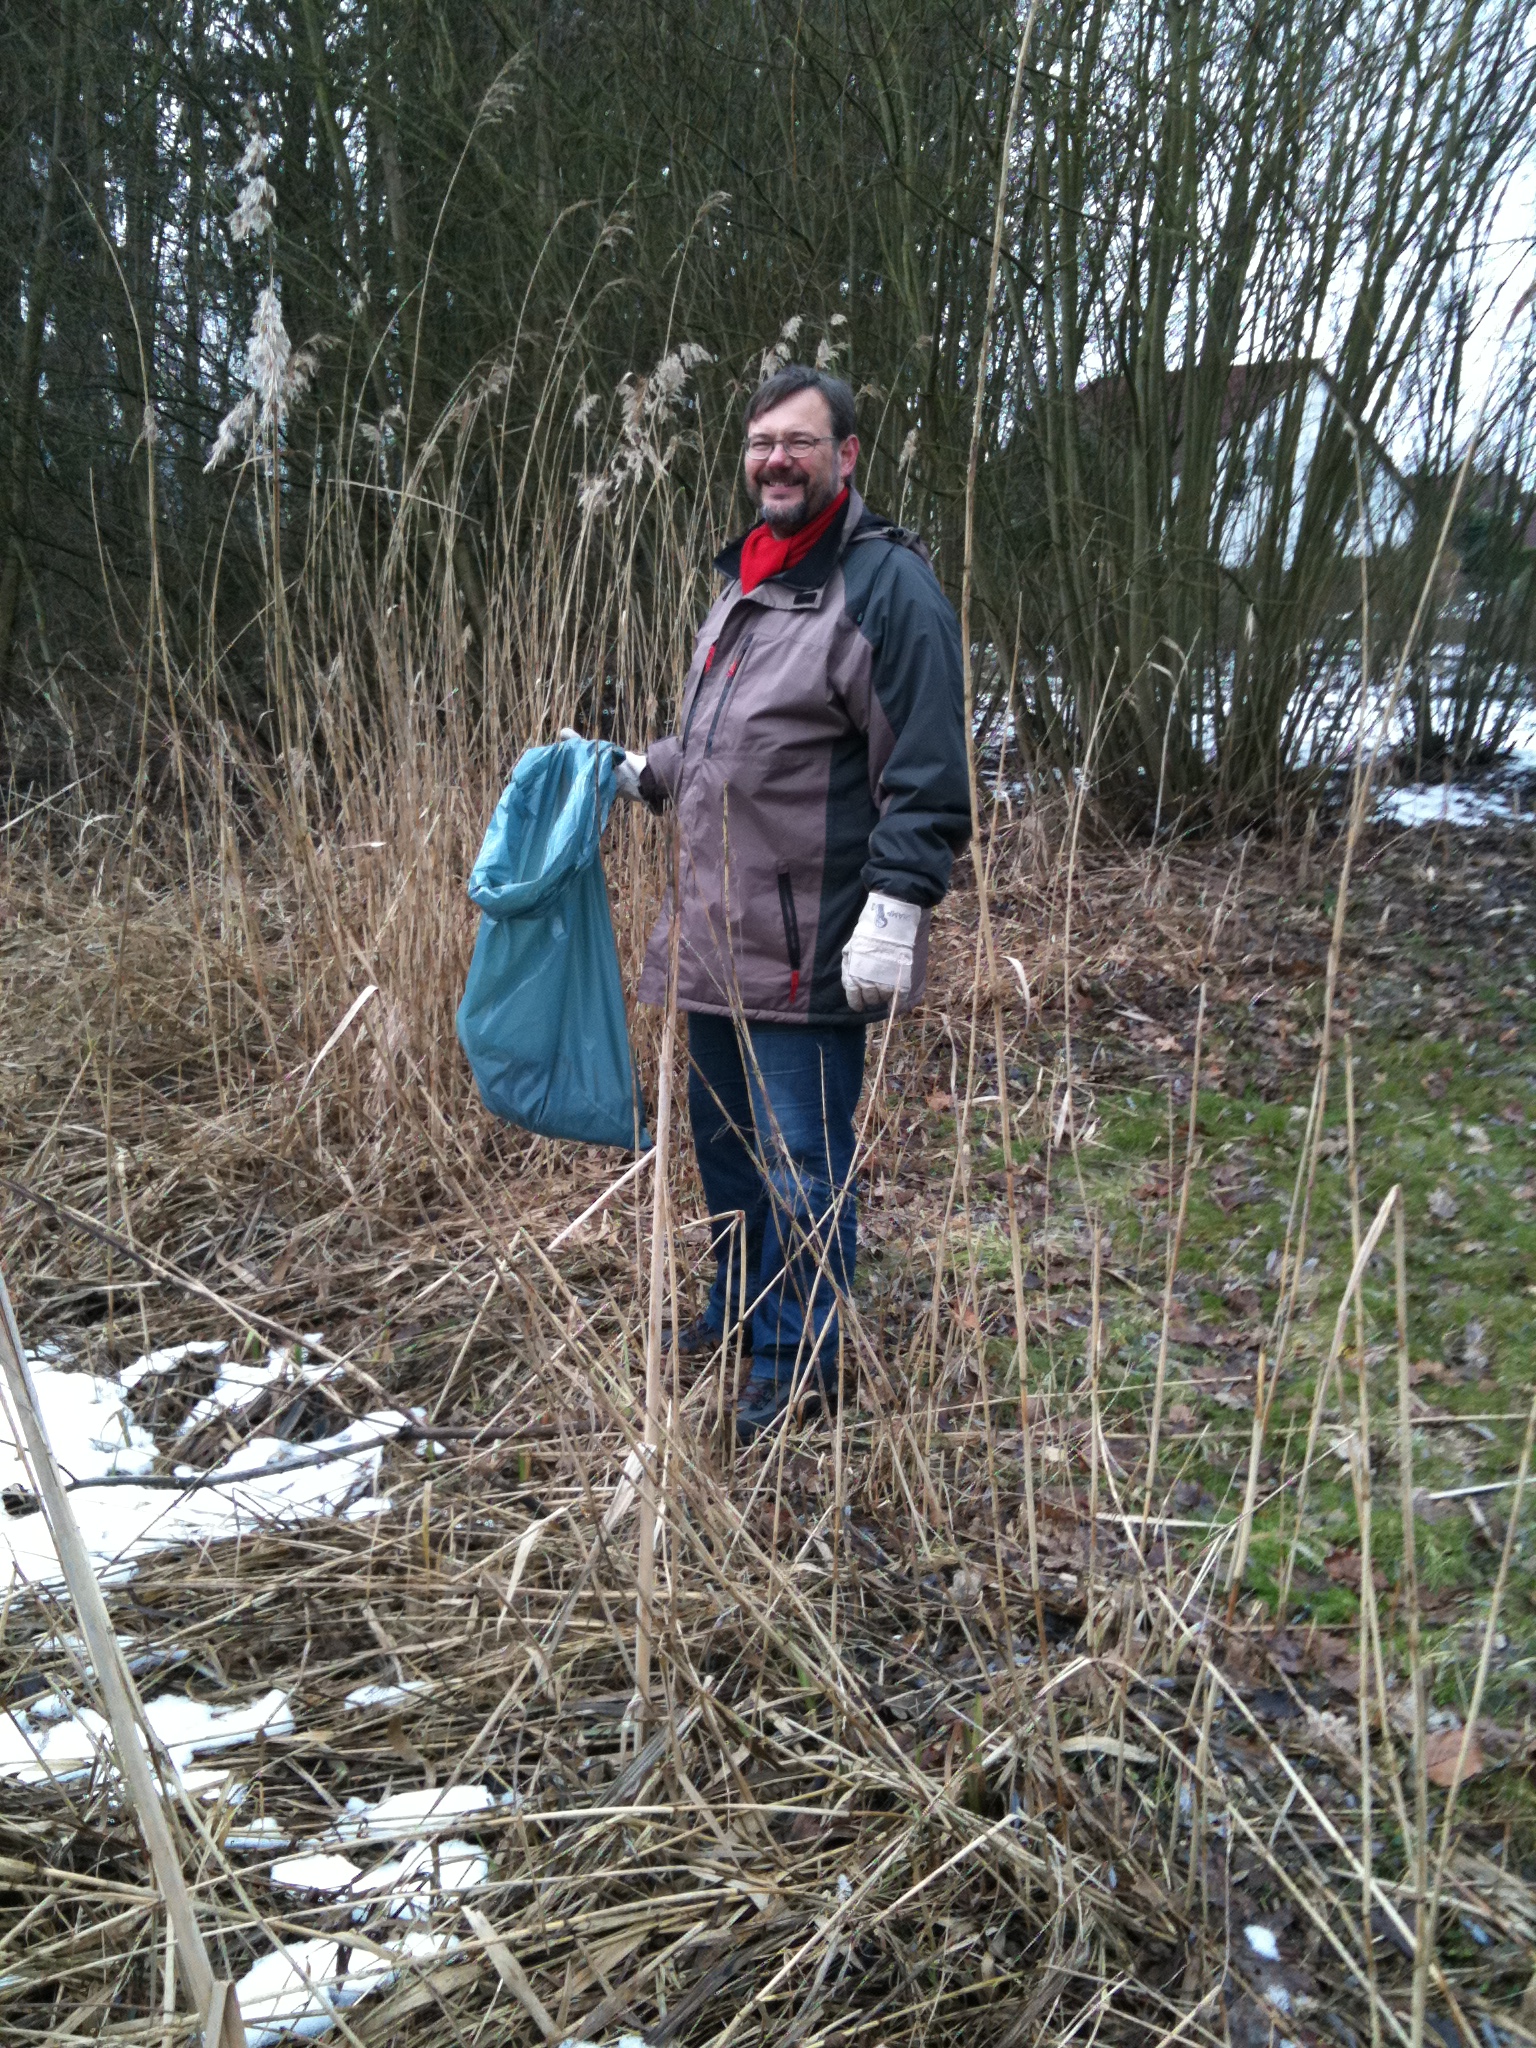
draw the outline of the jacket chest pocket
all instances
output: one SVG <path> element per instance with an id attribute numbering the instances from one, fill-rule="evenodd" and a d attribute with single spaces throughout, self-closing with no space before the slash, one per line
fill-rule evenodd
<path id="1" fill-rule="evenodd" d="M 755 634 L 749 632 L 744 638 L 739 648 L 731 657 L 722 677 L 707 735 L 704 750 L 706 758 L 713 752 L 716 735 L 726 706 L 750 655 Z"/>
<path id="2" fill-rule="evenodd" d="M 707 690 L 718 646 L 717 640 L 709 646 L 697 676 L 684 693 L 683 721 L 680 739 L 681 746 L 685 751 L 698 710 L 700 702 Z"/>

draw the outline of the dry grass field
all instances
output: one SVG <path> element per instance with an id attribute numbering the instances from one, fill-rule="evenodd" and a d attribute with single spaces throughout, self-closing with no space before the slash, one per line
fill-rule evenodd
<path id="1" fill-rule="evenodd" d="M 985 975 L 974 867 L 943 908 L 929 1001 L 872 1048 L 864 1127 L 863 1260 L 843 1353 L 843 1411 L 740 1453 L 730 1446 L 735 1356 L 667 1382 L 658 1488 L 653 1704 L 636 1719 L 636 1510 L 652 1204 L 645 1176 L 551 1251 L 625 1161 L 499 1129 L 475 1104 L 446 1032 L 471 925 L 447 877 L 370 878 L 378 853 L 325 842 L 309 874 L 247 832 L 190 892 L 178 837 L 45 813 L 8 836 L 0 872 L 0 1141 L 5 1265 L 25 1339 L 54 1371 L 116 1384 L 154 1348 L 220 1339 L 121 1395 L 168 1510 L 231 1458 L 342 1461 L 337 1434 L 371 1415 L 378 1445 L 315 1505 L 141 1546 L 107 1574 L 113 1622 L 177 1770 L 161 1763 L 204 1926 L 258 2041 L 329 2026 L 344 2041 L 946 2042 L 1525 2043 L 1536 1912 L 1530 1767 L 1536 1627 L 1523 1504 L 1536 1235 L 1530 831 L 1367 833 L 1358 847 L 1326 1049 L 1320 1029 L 1340 851 L 1329 839 L 1133 850 L 1047 800 L 998 809 L 985 851 L 997 978 Z M 4 1597 L 0 1671 L 13 1738 L 0 1813 L 0 2011 L 9 2041 L 172 2041 L 194 2030 L 168 1994 L 165 1917 L 106 1759 L 40 1766 L 93 1698 L 62 1592 L 19 1571 Z M 678 1141 L 668 1208 L 668 1316 L 696 1299 L 706 1246 L 686 1143 Z M 326 922 L 358 935 L 354 986 L 378 989 L 341 1034 Z M 620 835 L 611 853 L 625 956 L 645 913 L 642 857 Z M 1396 1187 L 1376 1252 L 1348 1297 L 1352 1250 Z M 35 1500 L 12 1487 L 3 1536 L 36 1527 Z M 654 1101 L 655 1019 L 639 1040 Z M 414 939 L 435 895 L 447 931 Z M 259 1703 L 243 1740 L 217 1724 Z"/>

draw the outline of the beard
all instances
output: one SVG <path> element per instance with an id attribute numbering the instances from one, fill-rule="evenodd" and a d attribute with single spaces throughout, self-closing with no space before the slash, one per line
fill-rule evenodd
<path id="1" fill-rule="evenodd" d="M 813 475 L 802 474 L 789 478 L 765 479 L 749 492 L 766 526 L 779 539 L 788 538 L 816 518 L 836 496 L 841 487 L 840 479 L 827 480 Z M 798 507 L 765 508 L 763 504 L 763 482 L 798 483 L 803 487 L 803 496 Z"/>

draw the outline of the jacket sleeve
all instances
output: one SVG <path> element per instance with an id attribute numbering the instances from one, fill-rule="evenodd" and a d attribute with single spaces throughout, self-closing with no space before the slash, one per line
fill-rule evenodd
<path id="1" fill-rule="evenodd" d="M 924 907 L 937 903 L 947 891 L 954 856 L 968 844 L 971 820 L 959 627 L 954 613 L 928 564 L 908 549 L 895 547 L 875 582 L 860 626 L 872 650 L 869 744 L 871 781 L 879 812 L 862 875 L 866 888 Z"/>
<path id="2" fill-rule="evenodd" d="M 666 735 L 653 740 L 647 749 L 646 766 L 640 776 L 640 795 L 653 811 L 660 811 L 668 799 L 675 799 L 681 764 L 681 747 L 677 735 Z"/>

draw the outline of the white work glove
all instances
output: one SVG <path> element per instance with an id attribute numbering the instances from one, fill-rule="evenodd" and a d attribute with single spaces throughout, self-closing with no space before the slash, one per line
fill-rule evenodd
<path id="1" fill-rule="evenodd" d="M 640 777 L 647 765 L 645 754 L 622 749 L 622 757 L 615 766 L 615 797 L 629 801 L 641 800 Z M 562 740 L 579 739 L 585 737 L 572 728 L 562 728 L 559 735 Z"/>
<path id="2" fill-rule="evenodd" d="M 920 908 L 876 891 L 870 895 L 842 955 L 841 978 L 848 1005 L 857 1012 L 882 1008 L 894 999 L 909 994 L 912 984 L 913 953 L 921 916 Z"/>
<path id="3" fill-rule="evenodd" d="M 640 778 L 648 763 L 645 754 L 624 749 L 615 767 L 615 797 L 629 801 L 637 801 L 641 799 Z"/>

